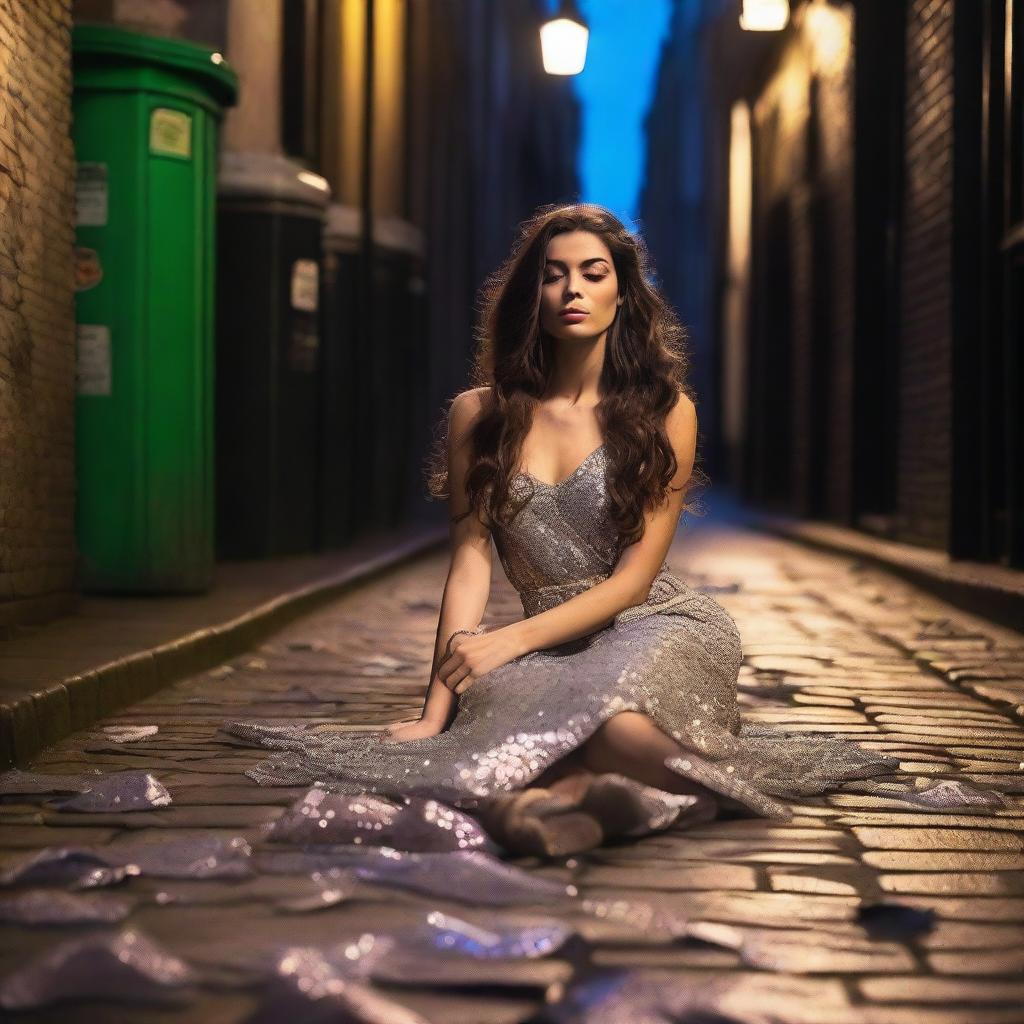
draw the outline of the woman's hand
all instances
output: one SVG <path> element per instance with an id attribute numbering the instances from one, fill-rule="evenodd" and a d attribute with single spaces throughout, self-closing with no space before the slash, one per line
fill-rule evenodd
<path id="1" fill-rule="evenodd" d="M 462 694 L 476 681 L 484 675 L 526 653 L 514 624 L 493 631 L 475 635 L 463 634 L 453 639 L 451 653 L 439 667 L 437 674 L 443 685 L 456 694 Z"/>
<path id="2" fill-rule="evenodd" d="M 440 721 L 436 722 L 421 718 L 410 722 L 397 723 L 388 727 L 386 735 L 382 738 L 381 742 L 388 743 L 401 743 L 437 735 L 445 729 L 445 723 Z"/>

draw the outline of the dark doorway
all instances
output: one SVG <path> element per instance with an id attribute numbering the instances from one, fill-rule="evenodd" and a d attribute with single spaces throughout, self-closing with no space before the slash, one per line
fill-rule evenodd
<path id="1" fill-rule="evenodd" d="M 980 4 L 957 4 L 954 26 L 956 85 L 954 105 L 953 424 L 954 441 L 951 555 L 961 558 L 996 562 L 1024 568 L 1024 345 L 1024 213 L 1022 208 L 1024 128 L 1024 72 L 1020 55 L 1024 42 L 1024 0 L 1002 0 Z"/>
<path id="2" fill-rule="evenodd" d="M 758 210 L 758 182 L 763 179 L 759 169 L 754 170 L 754 211 L 752 223 L 752 264 L 754 275 L 752 282 L 747 441 L 744 457 L 744 497 L 770 510 L 790 512 L 793 443 L 792 416 L 792 292 L 790 211 L 787 199 L 780 198 L 766 211 Z M 758 138 L 754 133 L 754 165 L 757 169 Z"/>
<path id="3" fill-rule="evenodd" d="M 855 341 L 851 519 L 857 527 L 886 537 L 895 533 L 898 469 L 900 314 L 900 267 L 903 175 L 906 0 L 857 0 L 855 18 L 855 199 L 857 232 L 855 282 Z"/>

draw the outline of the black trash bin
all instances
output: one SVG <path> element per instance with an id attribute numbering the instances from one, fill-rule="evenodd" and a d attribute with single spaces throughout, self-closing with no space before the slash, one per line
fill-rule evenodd
<path id="1" fill-rule="evenodd" d="M 429 366 L 423 310 L 422 235 L 414 225 L 396 218 L 378 218 L 374 225 L 374 260 L 373 375 L 380 394 L 389 396 L 387 401 L 375 403 L 375 461 L 380 470 L 378 475 L 377 516 L 382 525 L 393 527 L 408 521 L 410 505 L 420 488 L 423 452 L 420 434 L 429 379 Z"/>
<path id="2" fill-rule="evenodd" d="M 330 193 L 326 180 L 282 156 L 256 153 L 224 153 L 218 183 L 218 270 L 216 396 L 216 533 L 218 558 L 256 558 L 312 552 L 316 545 L 318 502 L 320 290 L 323 221 Z"/>
<path id="3" fill-rule="evenodd" d="M 359 339 L 366 336 L 361 324 L 363 310 L 358 299 L 361 276 L 360 236 L 362 219 L 359 208 L 338 204 L 328 206 L 323 234 L 324 267 L 323 294 L 323 327 L 321 349 L 321 432 L 319 442 L 320 496 L 318 546 L 326 550 L 345 546 L 372 521 L 372 511 L 366 506 L 372 483 L 372 452 L 366 444 L 370 433 L 365 420 L 371 405 L 367 384 L 368 358 Z"/>
<path id="4" fill-rule="evenodd" d="M 430 358 L 427 350 L 421 234 L 415 226 L 394 218 L 374 218 L 372 271 L 369 294 L 360 293 L 364 281 L 360 209 L 333 203 L 328 208 L 324 232 L 324 318 L 321 393 L 322 410 L 320 547 L 340 547 L 360 536 L 393 528 L 409 520 L 410 504 L 422 501 L 422 466 L 429 426 Z"/>
<path id="5" fill-rule="evenodd" d="M 426 481 L 424 473 L 426 459 L 434 443 L 434 431 L 438 426 L 443 410 L 433 385 L 434 363 L 429 345 L 429 298 L 426 282 L 425 247 L 422 235 L 418 232 L 408 234 L 407 260 L 408 266 L 405 280 L 408 308 L 408 335 L 412 384 L 410 398 L 411 433 L 408 439 L 411 455 L 407 468 L 406 504 L 402 519 L 407 522 L 417 522 L 426 519 L 437 520 L 437 507 L 428 504 Z"/>

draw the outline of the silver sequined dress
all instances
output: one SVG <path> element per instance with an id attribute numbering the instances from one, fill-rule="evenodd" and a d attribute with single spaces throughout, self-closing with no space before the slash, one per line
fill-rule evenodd
<path id="1" fill-rule="evenodd" d="M 519 657 L 482 677 L 462 695 L 451 728 L 433 737 L 397 744 L 381 744 L 378 733 L 323 733 L 300 727 L 244 722 L 227 723 L 229 733 L 277 751 L 270 760 L 247 773 L 259 783 L 292 785 L 319 782 L 341 792 L 426 795 L 458 806 L 471 807 L 493 793 L 526 787 L 554 762 L 583 743 L 602 722 L 623 709 L 644 712 L 685 748 L 671 768 L 761 815 L 785 818 L 788 809 L 774 798 L 819 793 L 842 781 L 894 772 L 899 762 L 830 735 L 791 735 L 770 726 L 741 722 L 737 700 L 737 678 L 742 658 L 741 639 L 733 618 L 711 596 L 688 585 L 663 564 L 645 602 L 621 611 L 611 624 L 581 639 Z M 519 593 L 527 617 L 556 606 L 609 576 L 620 552 L 618 536 L 608 514 L 605 447 L 601 445 L 565 480 L 553 485 L 519 473 L 512 484 L 528 501 L 509 526 L 494 528 L 495 545 L 506 574 Z"/>

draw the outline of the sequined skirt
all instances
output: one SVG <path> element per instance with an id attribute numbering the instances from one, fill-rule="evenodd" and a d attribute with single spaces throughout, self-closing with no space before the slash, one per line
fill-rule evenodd
<path id="1" fill-rule="evenodd" d="M 472 808 L 483 798 L 527 786 L 554 763 L 586 742 L 605 720 L 625 709 L 644 713 L 695 756 L 688 761 L 693 779 L 706 785 L 709 764 L 715 777 L 738 781 L 737 789 L 784 796 L 820 792 L 840 780 L 891 772 L 897 763 L 830 735 L 790 735 L 776 728 L 741 724 L 736 685 L 743 652 L 736 623 L 718 602 L 674 577 L 660 575 L 646 603 L 622 613 L 611 624 L 582 639 L 519 657 L 482 677 L 462 695 L 450 729 L 435 736 L 399 744 L 381 743 L 381 732 L 341 733 L 322 727 L 275 726 L 251 721 L 225 724 L 226 732 L 277 751 L 270 759 L 246 773 L 260 783 L 274 785 L 322 784 L 339 792 L 429 796 L 454 805 Z M 757 800 L 738 798 L 757 813 Z"/>

